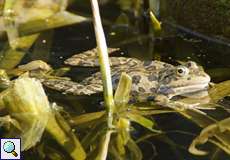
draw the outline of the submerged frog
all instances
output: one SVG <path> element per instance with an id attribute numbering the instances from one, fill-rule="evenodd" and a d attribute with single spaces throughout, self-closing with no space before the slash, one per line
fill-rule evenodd
<path id="1" fill-rule="evenodd" d="M 194 62 L 190 61 L 182 65 L 176 66 L 166 63 L 158 61 L 141 61 L 135 58 L 115 57 L 110 57 L 112 80 L 113 86 L 115 91 L 117 86 L 122 72 L 126 72 L 132 79 L 132 83 L 131 96 L 133 100 L 141 101 L 162 99 L 162 97 L 165 99 L 170 99 L 177 95 L 181 95 L 205 90 L 208 86 L 210 81 L 209 75 L 205 73 L 203 69 Z M 52 79 L 44 80 L 43 84 L 50 88 L 60 91 L 64 93 L 78 95 L 90 95 L 104 91 L 102 85 L 101 73 L 97 72 L 79 83 L 67 80 L 57 79 Z M 66 60 L 64 63 L 73 66 L 95 67 L 99 66 L 95 48 L 94 50 L 88 51 L 84 53 L 78 54 Z"/>

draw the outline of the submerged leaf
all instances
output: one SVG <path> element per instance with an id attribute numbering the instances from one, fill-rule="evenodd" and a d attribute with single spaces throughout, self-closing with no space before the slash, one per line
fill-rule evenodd
<path id="1" fill-rule="evenodd" d="M 94 125 L 90 131 L 90 132 L 87 133 L 84 137 L 81 142 L 83 147 L 86 149 L 87 149 L 92 145 L 94 145 L 98 143 L 98 141 L 96 141 L 100 138 L 99 137 L 106 133 L 106 125 L 105 121 L 101 121 L 103 122 L 100 122 Z"/>
<path id="2" fill-rule="evenodd" d="M 11 88 L 8 88 L 8 92 L 3 98 L 4 103 L 10 115 L 20 123 L 21 128 L 23 128 L 22 132 L 19 136 L 21 137 L 22 141 L 22 150 L 26 150 L 34 146 L 40 139 L 47 124 L 51 111 L 48 100 L 40 82 L 37 80 L 31 78 L 27 78 L 23 77 L 25 78 L 20 78 L 16 80 Z"/>
<path id="3" fill-rule="evenodd" d="M 153 129 L 153 128 L 155 125 L 153 121 L 146 118 L 138 114 L 130 113 L 126 113 L 126 115 L 130 120 L 135 122 L 148 129 L 153 132 L 161 133 L 161 131 Z"/>
<path id="4" fill-rule="evenodd" d="M 142 157 L 142 153 L 140 149 L 136 143 L 131 139 L 130 138 L 127 144 L 127 148 L 129 149 L 131 158 L 129 159 L 136 160 L 142 160 L 143 156 Z"/>
<path id="5" fill-rule="evenodd" d="M 217 102 L 222 99 L 226 96 L 230 95 L 230 80 L 226 81 L 225 81 L 214 85 L 209 91 L 209 96 L 210 96 L 212 101 L 215 102 Z"/>
<path id="6" fill-rule="evenodd" d="M 116 136 L 116 148 L 118 152 L 118 153 L 120 156 L 124 156 L 126 152 L 125 149 L 125 147 L 130 138 L 130 121 L 128 119 L 124 118 L 120 118 L 118 121 L 116 128 L 117 126 L 117 132 L 118 132 Z"/>
<path id="7" fill-rule="evenodd" d="M 105 115 L 106 112 L 104 111 L 99 111 L 101 112 L 96 112 L 83 114 L 79 116 L 74 116 L 76 117 L 71 118 L 70 122 L 74 125 L 77 125 L 89 122 L 95 120 L 96 120 L 100 118 Z"/>
<path id="8" fill-rule="evenodd" d="M 99 151 L 95 159 L 96 160 L 106 160 L 107 156 L 108 149 L 109 149 L 108 147 L 110 142 L 110 138 L 113 131 L 112 130 L 108 130 L 106 133 L 106 134 L 103 135 L 100 141 L 99 147 Z"/>
<path id="9" fill-rule="evenodd" d="M 0 68 L 5 69 L 11 69 L 18 65 L 26 53 L 29 48 L 30 48 L 37 38 L 38 36 L 38 34 L 33 34 L 35 35 L 26 36 L 18 39 L 17 42 L 17 49 L 11 49 L 9 45 L 5 45 L 3 50 L 1 50 L 0 55 Z"/>
<path id="10" fill-rule="evenodd" d="M 77 137 L 74 133 L 72 129 L 68 124 L 66 120 L 56 111 L 56 112 L 54 111 L 50 116 L 47 124 L 46 129 L 59 144 L 67 151 L 74 160 L 81 160 L 85 159 L 86 155 L 86 154 L 80 142 Z"/>
<path id="11" fill-rule="evenodd" d="M 230 154 L 230 118 L 227 118 L 217 123 L 210 125 L 202 130 L 199 136 L 195 138 L 189 148 L 189 151 L 194 154 L 199 155 L 206 155 L 208 152 L 196 149 L 196 147 L 197 145 L 206 143 L 207 141 L 213 137 L 218 138 L 215 140 L 211 140 L 211 142 L 212 142 L 222 149 L 227 153 Z"/>

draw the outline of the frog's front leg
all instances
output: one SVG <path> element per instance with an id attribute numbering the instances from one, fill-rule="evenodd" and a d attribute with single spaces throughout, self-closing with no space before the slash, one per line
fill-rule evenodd
<path id="1" fill-rule="evenodd" d="M 179 101 L 177 101 L 169 100 L 174 96 L 166 95 L 168 96 L 164 95 L 157 95 L 155 99 L 155 100 L 157 103 L 157 104 L 167 107 L 171 108 L 177 111 L 183 111 L 188 109 L 202 114 L 206 114 L 206 113 L 202 111 L 197 108 L 200 104 L 201 103 L 198 103 L 190 104 Z"/>
<path id="2" fill-rule="evenodd" d="M 157 95 L 155 98 L 155 100 L 158 104 L 163 105 L 167 105 L 169 102 L 172 96 L 160 94 L 161 95 Z"/>

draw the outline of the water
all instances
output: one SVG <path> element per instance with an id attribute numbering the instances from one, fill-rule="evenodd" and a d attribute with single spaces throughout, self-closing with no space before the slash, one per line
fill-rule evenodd
<path id="1" fill-rule="evenodd" d="M 203 66 L 206 71 L 211 75 L 213 82 L 221 82 L 230 78 L 230 71 L 228 70 L 230 66 L 229 58 L 230 54 L 230 44 L 227 38 L 220 38 L 195 31 L 184 26 L 178 24 L 174 21 L 165 21 L 162 19 L 163 34 L 159 37 L 155 37 L 152 33 L 146 12 L 144 8 L 136 18 L 132 10 L 122 11 L 117 3 L 106 3 L 101 9 L 102 17 L 105 23 L 104 27 L 108 44 L 108 46 L 115 47 L 120 47 L 123 52 L 122 56 L 135 57 L 141 59 L 148 59 L 159 58 L 163 61 L 175 64 L 180 60 L 184 61 L 191 60 L 195 61 Z M 144 154 L 144 159 L 148 160 L 152 159 L 157 160 L 208 160 L 212 157 L 200 157 L 192 155 L 186 150 L 193 139 L 201 130 L 197 125 L 177 114 L 167 114 L 155 116 L 157 122 L 160 128 L 168 132 L 165 136 L 157 136 L 149 139 L 140 144 Z M 87 22 L 67 27 L 56 29 L 52 35 L 52 46 L 50 49 L 48 63 L 55 68 L 64 67 L 63 61 L 74 54 L 96 47 L 93 26 L 91 22 Z M 53 91 L 47 89 L 49 99 L 56 102 L 65 108 L 66 111 L 73 115 L 88 112 L 93 112 L 103 109 L 100 103 L 102 96 L 98 95 L 87 97 L 77 97 L 69 95 L 64 95 L 60 93 Z M 99 69 L 81 68 L 73 67 L 66 75 L 76 81 L 80 81 Z M 80 1 L 82 3 L 74 5 L 68 9 L 83 15 L 90 15 L 89 3 Z M 230 115 L 224 110 L 219 109 L 215 113 L 211 112 L 212 116 L 221 119 Z M 136 138 L 141 135 L 148 132 L 138 125 L 138 132 L 133 134 Z M 226 160 L 230 158 L 221 151 L 221 155 L 218 160 Z M 117 17 L 124 13 L 123 21 L 116 22 Z M 24 58 L 23 63 L 32 60 L 29 54 Z M 229 100 L 226 100 L 225 107 L 229 107 Z M 212 145 L 207 145 L 210 150 L 214 149 Z M 179 132 L 190 133 L 191 135 L 182 134 Z M 33 155 L 32 151 L 25 154 Z M 62 149 L 55 147 L 62 153 Z M 217 74 L 215 69 L 219 69 Z M 174 148 L 176 143 L 177 149 Z"/>

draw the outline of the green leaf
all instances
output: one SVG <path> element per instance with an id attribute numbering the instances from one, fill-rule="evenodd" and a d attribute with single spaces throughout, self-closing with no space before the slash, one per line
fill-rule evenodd
<path id="1" fill-rule="evenodd" d="M 42 87 L 42 84 L 37 80 L 26 77 L 22 77 L 24 78 L 19 78 L 14 82 L 12 86 L 7 89 L 7 94 L 3 96 L 3 101 L 7 110 L 11 117 L 12 117 L 19 122 L 22 129 L 24 130 L 18 135 L 22 140 L 22 150 L 27 150 L 34 146 L 40 139 L 46 127 L 49 117 L 51 113 L 51 109 L 46 95 Z"/>
<path id="2" fill-rule="evenodd" d="M 142 153 L 140 149 L 136 143 L 131 139 L 130 138 L 127 144 L 127 148 L 129 149 L 131 158 L 129 159 L 136 160 L 142 160 L 143 156 L 142 157 Z"/>
<path id="3" fill-rule="evenodd" d="M 166 108 L 157 109 L 153 109 L 153 108 L 152 106 L 148 107 L 143 107 L 134 106 L 130 107 L 131 111 L 130 112 L 141 115 L 145 116 L 150 115 L 154 115 L 165 114 L 170 113 L 174 113 L 177 111 L 169 110 L 164 109 Z"/>
<path id="4" fill-rule="evenodd" d="M 153 29 L 155 33 L 156 34 L 160 34 L 161 30 L 161 22 L 158 21 L 156 17 L 152 11 L 150 11 L 150 18 L 152 23 Z"/>
<path id="5" fill-rule="evenodd" d="M 4 47 L 2 51 L 1 49 L 0 56 L 0 68 L 5 69 L 11 69 L 18 65 L 28 50 L 30 48 L 37 38 L 39 34 L 35 34 L 33 35 L 27 36 L 19 38 L 18 37 L 17 44 L 17 49 L 12 49 L 7 43 Z"/>
<path id="6" fill-rule="evenodd" d="M 15 49 L 17 45 L 18 35 L 18 31 L 16 27 L 15 16 L 14 6 L 17 1 L 15 0 L 7 0 L 9 1 L 5 1 L 4 5 L 3 14 L 3 24 L 6 31 L 9 42 L 9 45 L 14 49 Z"/>
<path id="7" fill-rule="evenodd" d="M 226 96 L 230 95 L 230 80 L 226 81 L 216 84 L 210 89 L 209 90 L 209 95 L 211 98 L 212 102 L 217 102 Z"/>
<path id="8" fill-rule="evenodd" d="M 83 114 L 79 116 L 72 117 L 71 120 L 70 120 L 73 125 L 77 125 L 89 122 L 100 118 L 105 115 L 106 112 L 104 111 L 99 111 L 101 112 L 96 112 Z"/>
<path id="9" fill-rule="evenodd" d="M 54 112 L 49 118 L 49 120 L 47 124 L 46 129 L 59 144 L 67 151 L 74 160 L 82 160 L 86 158 L 86 154 L 81 144 L 76 135 L 76 133 L 74 134 L 71 127 L 70 127 L 66 121 L 58 112 Z"/>
<path id="10" fill-rule="evenodd" d="M 18 28 L 20 36 L 22 36 L 39 32 L 46 30 L 55 28 L 64 26 L 73 24 L 82 22 L 87 20 L 85 17 L 79 16 L 72 13 L 65 11 L 61 11 L 63 12 L 59 12 L 45 19 L 40 19 L 32 21 L 27 22 L 19 25 L 19 28 Z"/>
<path id="11" fill-rule="evenodd" d="M 119 118 L 117 125 L 116 124 L 117 129 L 116 142 L 116 146 L 118 153 L 120 156 L 124 156 L 126 152 L 125 149 L 125 147 L 130 138 L 130 123 L 129 119 L 123 118 Z"/>
<path id="12" fill-rule="evenodd" d="M 114 99 L 116 106 L 120 106 L 125 105 L 128 103 L 130 95 L 131 88 L 132 84 L 132 80 L 130 76 L 127 74 L 123 72 L 121 75 L 119 83 L 115 93 Z"/>
<path id="13" fill-rule="evenodd" d="M 146 118 L 140 115 L 131 113 L 126 113 L 126 118 L 127 116 L 130 120 L 135 122 L 148 129 L 153 132 L 161 133 L 161 131 L 153 129 L 154 125 L 155 125 L 153 121 Z"/>
<path id="14" fill-rule="evenodd" d="M 100 136 L 104 134 L 105 134 L 106 130 L 106 122 L 104 121 L 101 122 L 100 120 L 100 122 L 94 125 L 90 130 L 84 137 L 81 142 L 83 147 L 86 149 L 89 149 L 87 148 L 91 146 L 89 145 L 93 145 L 98 144 L 98 141 L 97 141 Z"/>
<path id="15" fill-rule="evenodd" d="M 108 130 L 102 137 L 100 141 L 99 147 L 99 151 L 95 159 L 96 160 L 105 160 L 107 157 L 107 153 L 109 148 L 108 147 L 110 142 L 110 138 L 113 131 L 112 130 Z"/>
<path id="16" fill-rule="evenodd" d="M 212 124 L 203 129 L 198 137 L 195 138 L 189 148 L 189 151 L 194 154 L 199 155 L 205 155 L 209 152 L 196 149 L 196 147 L 197 145 L 206 143 L 209 140 L 213 143 L 219 147 L 227 153 L 230 154 L 230 118 L 227 118 L 217 123 Z M 212 138 L 214 139 L 211 139 Z"/>

